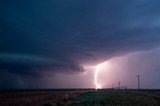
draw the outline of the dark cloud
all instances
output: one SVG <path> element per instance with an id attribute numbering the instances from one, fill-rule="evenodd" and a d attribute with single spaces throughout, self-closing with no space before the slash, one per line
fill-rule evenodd
<path id="1" fill-rule="evenodd" d="M 128 0 L 119 1 L 113 0 L 100 0 L 102 1 L 92 0 L 87 1 L 85 0 L 78 1 L 72 0 L 44 0 L 38 0 L 40 1 L 32 0 L 14 0 L 16 1 L 9 0 L 4 1 L 0 1 L 0 68 L 4 70 L 9 70 L 9 72 L 28 75 L 32 75 L 43 72 L 46 70 L 56 72 L 73 72 L 84 71 L 83 66 L 90 65 L 94 65 L 100 62 L 102 62 L 113 57 L 123 55 L 135 51 L 147 50 L 151 48 L 155 47 L 159 45 L 160 37 L 159 35 L 160 19 L 159 9 L 160 1 L 156 0 L 149 0 L 145 1 L 133 0 L 128 1 Z"/>
<path id="2" fill-rule="evenodd" d="M 77 65 L 73 63 L 65 63 L 65 61 L 61 62 L 61 61 L 52 60 L 54 59 L 41 58 L 34 56 L 28 55 L 20 55 L 0 54 L 0 69 L 6 70 L 6 69 L 10 72 L 19 74 L 35 76 L 36 75 L 42 75 L 46 72 L 43 71 L 50 71 L 57 72 L 59 71 L 65 73 L 64 70 L 65 70 L 67 74 L 67 72 L 72 71 L 76 71 L 83 72 L 84 70 L 82 66 Z"/>

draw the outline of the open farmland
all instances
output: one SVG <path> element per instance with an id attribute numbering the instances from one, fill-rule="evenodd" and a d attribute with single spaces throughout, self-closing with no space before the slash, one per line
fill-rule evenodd
<path id="1" fill-rule="evenodd" d="M 81 105 L 91 106 L 95 105 L 96 106 L 114 106 L 159 106 L 160 104 L 160 91 L 158 90 L 143 90 L 139 91 L 133 90 L 99 90 L 97 91 L 93 91 L 85 93 L 82 95 L 77 97 L 76 99 L 77 101 L 81 101 Z"/>
<path id="2" fill-rule="evenodd" d="M 73 89 L 57 89 L 55 90 L 2 90 L 0 94 L 0 106 L 42 106 L 49 103 L 56 104 L 61 101 L 62 101 L 72 98 L 81 94 L 88 91 L 88 89 L 83 90 Z"/>
<path id="3" fill-rule="evenodd" d="M 100 90 L 88 89 L 59 89 L 55 90 L 9 90 L 1 91 L 0 96 L 0 105 L 3 106 L 65 106 L 113 106 L 159 106 L 160 104 L 160 90 L 139 90 L 141 91 L 133 90 L 124 90 L 104 89 Z"/>

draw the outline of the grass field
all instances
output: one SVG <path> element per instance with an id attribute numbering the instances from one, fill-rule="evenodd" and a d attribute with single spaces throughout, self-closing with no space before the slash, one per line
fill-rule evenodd
<path id="1" fill-rule="evenodd" d="M 118 90 L 101 90 L 97 91 L 93 91 L 85 93 L 82 95 L 77 97 L 76 100 L 82 102 L 79 104 L 86 106 L 102 106 L 106 105 L 111 106 L 160 106 L 160 96 L 157 95 L 153 93 L 149 93 L 148 91 L 144 92 L 145 91 L 140 91 Z"/>
<path id="2" fill-rule="evenodd" d="M 25 90 L 7 91 L 3 92 L 1 91 L 0 97 L 0 101 L 1 105 L 0 106 L 160 106 L 160 90 L 122 90 L 104 89 L 100 90 L 88 89 L 62 89 L 60 90 Z"/>

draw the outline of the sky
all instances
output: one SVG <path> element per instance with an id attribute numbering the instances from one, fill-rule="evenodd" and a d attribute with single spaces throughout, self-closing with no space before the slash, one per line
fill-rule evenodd
<path id="1" fill-rule="evenodd" d="M 136 88 L 137 81 L 136 77 L 139 73 L 141 76 L 142 88 L 159 88 L 160 74 L 159 66 L 160 60 L 160 15 L 159 10 L 160 0 L 89 0 L 13 0 L 1 0 L 0 3 L 0 88 L 95 88 L 94 76 L 97 64 L 103 64 L 98 75 L 98 82 L 103 88 L 113 85 L 116 87 L 119 80 L 124 85 L 132 88 Z"/>

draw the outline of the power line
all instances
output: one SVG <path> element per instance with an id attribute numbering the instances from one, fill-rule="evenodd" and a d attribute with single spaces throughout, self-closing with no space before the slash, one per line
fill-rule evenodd
<path id="1" fill-rule="evenodd" d="M 118 82 L 119 86 L 119 88 L 120 90 L 121 82 Z"/>
<path id="2" fill-rule="evenodd" d="M 138 90 L 140 90 L 140 75 L 137 75 L 138 81 Z"/>

